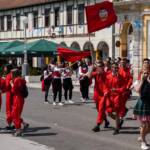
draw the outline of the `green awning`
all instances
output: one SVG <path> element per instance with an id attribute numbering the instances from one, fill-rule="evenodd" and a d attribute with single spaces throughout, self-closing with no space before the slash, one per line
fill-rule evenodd
<path id="1" fill-rule="evenodd" d="M 3 42 L 1 43 L 0 41 L 0 53 L 5 53 L 6 50 L 10 48 L 11 48 L 22 45 L 25 43 L 21 41 L 13 41 L 11 42 Z"/>
<path id="2" fill-rule="evenodd" d="M 12 54 L 19 55 L 24 54 L 25 50 L 28 54 L 45 54 L 56 53 L 58 44 L 54 42 L 42 39 L 40 40 L 39 40 L 27 43 L 16 47 L 7 49 L 5 52 L 5 54 Z"/>

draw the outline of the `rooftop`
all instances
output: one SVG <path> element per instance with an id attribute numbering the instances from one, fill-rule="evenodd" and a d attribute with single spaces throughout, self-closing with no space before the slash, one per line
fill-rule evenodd
<path id="1" fill-rule="evenodd" d="M 4 10 L 17 8 L 30 6 L 42 4 L 47 3 L 58 1 L 61 1 L 59 0 L 0 0 L 0 10 Z"/>

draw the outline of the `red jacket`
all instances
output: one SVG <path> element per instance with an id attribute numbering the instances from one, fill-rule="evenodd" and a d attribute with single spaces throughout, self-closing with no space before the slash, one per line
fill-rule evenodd
<path id="1" fill-rule="evenodd" d="M 129 69 L 128 68 L 124 68 L 120 67 L 119 69 L 119 73 L 121 76 L 123 80 L 123 84 L 124 88 L 129 89 L 131 87 L 133 80 L 133 76 L 131 74 Z"/>

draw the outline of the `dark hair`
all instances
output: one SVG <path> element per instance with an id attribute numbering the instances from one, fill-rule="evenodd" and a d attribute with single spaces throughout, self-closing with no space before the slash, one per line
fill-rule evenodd
<path id="1" fill-rule="evenodd" d="M 143 61 L 143 62 L 148 61 L 150 60 L 148 58 L 144 58 Z"/>

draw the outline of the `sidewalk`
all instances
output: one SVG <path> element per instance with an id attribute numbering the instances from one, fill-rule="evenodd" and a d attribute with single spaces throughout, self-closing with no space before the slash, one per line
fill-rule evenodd
<path id="1" fill-rule="evenodd" d="M 39 144 L 36 142 L 35 142 L 25 139 L 17 137 L 13 137 L 12 135 L 6 134 L 0 134 L 0 139 L 1 139 L 0 141 L 1 149 L 6 150 L 55 150 L 55 148 L 50 148 L 44 145 Z"/>

